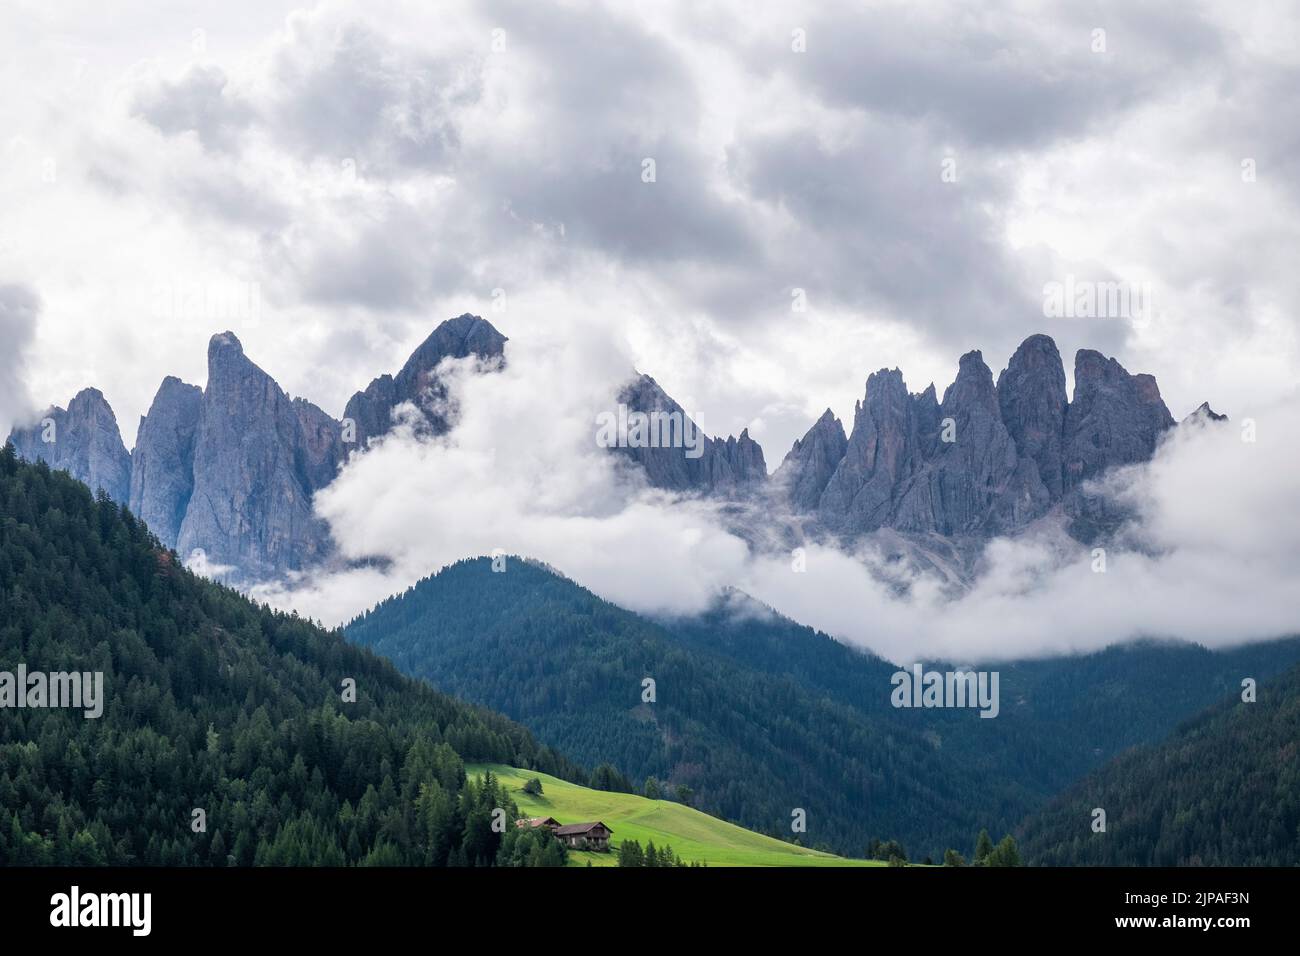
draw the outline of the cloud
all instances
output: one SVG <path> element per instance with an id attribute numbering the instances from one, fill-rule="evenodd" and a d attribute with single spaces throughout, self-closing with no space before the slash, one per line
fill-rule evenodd
<path id="1" fill-rule="evenodd" d="M 6 344 L 0 359 L 0 436 L 6 436 L 14 425 L 30 415 L 33 405 L 26 383 L 27 356 L 35 337 L 36 326 L 40 310 L 40 301 L 32 290 L 22 284 L 0 284 L 0 340 Z"/>
<path id="2" fill-rule="evenodd" d="M 639 485 L 619 468 L 621 460 L 596 444 L 597 414 L 613 407 L 616 394 L 632 373 L 629 356 L 599 323 L 583 321 L 576 342 L 535 339 L 508 343 L 506 368 L 494 374 L 475 374 L 472 361 L 450 362 L 443 367 L 462 418 L 444 439 L 425 441 L 402 427 L 351 462 L 334 483 L 316 495 L 315 508 L 329 522 L 344 558 L 355 561 L 383 558 L 386 574 L 371 567 L 300 580 L 287 591 L 273 587 L 258 589 L 256 595 L 337 622 L 463 556 L 501 551 L 545 560 L 623 604 L 662 611 L 708 606 L 718 579 L 745 561 L 746 545 L 722 529 L 712 504 L 676 501 Z"/>
<path id="3" fill-rule="evenodd" d="M 1261 410 L 1255 422 L 1259 440 L 1243 441 L 1244 421 L 1180 428 L 1160 448 L 1151 463 L 1113 473 L 1098 490 L 1136 508 L 1134 523 L 1104 558 L 1048 528 L 1017 540 L 997 539 L 986 548 L 983 573 L 970 590 L 951 600 L 938 580 L 924 575 L 911 576 L 909 596 L 901 598 L 875 581 L 860 562 L 835 551 L 812 549 L 806 575 L 792 575 L 776 561 L 754 561 L 742 587 L 791 616 L 901 662 L 935 657 L 958 660 L 1007 659 L 1089 651 L 1140 637 L 1175 638 L 1217 648 L 1300 633 L 1294 598 L 1295 569 L 1300 566 L 1300 519 L 1291 505 L 1300 491 L 1295 447 L 1288 437 L 1300 423 L 1295 401 Z"/>
<path id="4" fill-rule="evenodd" d="M 296 14 L 289 19 L 287 36 L 274 52 L 266 78 L 262 120 L 275 139 L 308 160 L 321 156 L 350 157 L 365 164 L 368 175 L 393 177 L 413 168 L 425 173 L 449 166 L 460 144 L 458 113 L 476 103 L 481 93 L 481 54 L 444 55 L 425 51 L 357 21 L 340 22 L 330 17 Z"/>
<path id="5" fill-rule="evenodd" d="M 197 64 L 191 66 L 175 82 L 158 77 L 138 91 L 132 110 L 164 134 L 194 132 L 206 148 L 224 150 L 233 148 L 238 135 L 252 121 L 252 111 L 246 103 L 228 91 L 228 78 L 218 66 Z"/>
<path id="6" fill-rule="evenodd" d="M 917 4 L 899 2 L 868 5 L 837 3 L 820 5 L 810 18 L 798 21 L 806 28 L 809 55 L 800 60 L 772 57 L 770 49 L 751 47 L 750 60 L 757 68 L 767 65 L 804 77 L 828 102 L 931 125 L 954 145 L 1023 150 L 1087 134 L 1093 125 L 1169 89 L 1171 75 L 1188 75 L 1223 56 L 1224 38 L 1194 5 L 1166 2 L 1135 8 L 1123 3 L 1095 3 L 1085 14 L 1069 3 L 1000 6 L 974 15 L 960 2 Z"/>

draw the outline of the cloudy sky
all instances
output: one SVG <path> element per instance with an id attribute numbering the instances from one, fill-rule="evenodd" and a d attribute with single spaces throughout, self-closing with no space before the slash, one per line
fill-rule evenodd
<path id="1" fill-rule="evenodd" d="M 94 383 L 114 406 L 128 445 L 164 374 L 203 384 L 208 336 L 227 327 L 285 388 L 339 415 L 349 394 L 400 363 L 439 321 L 469 310 L 491 319 L 532 367 L 502 381 L 494 398 L 536 433 L 581 389 L 557 394 L 555 381 L 615 382 L 633 366 L 652 375 L 713 433 L 752 431 L 772 467 L 826 406 L 848 421 L 870 370 L 901 366 L 912 390 L 952 381 L 960 353 L 979 347 L 996 375 L 1025 335 L 1050 332 L 1066 357 L 1092 346 L 1156 377 L 1176 419 L 1206 399 L 1238 421 L 1284 403 L 1294 394 L 1300 308 L 1300 15 L 1291 3 L 948 3 L 539 2 L 258 3 L 8 3 L 0 13 L 0 202 L 0 425 Z M 1068 282 L 1117 283 L 1141 293 L 1127 314 L 1049 315 L 1046 290 Z M 725 571 L 682 580 L 763 583 L 758 569 L 736 570 L 733 539 L 711 537 L 678 513 L 685 535 Z M 321 505 L 364 553 L 363 512 L 342 483 Z M 577 514 L 582 480 L 552 490 L 546 521 Z M 558 526 L 519 519 L 521 545 L 557 540 Z M 505 443 L 500 415 L 480 421 L 484 454 Z M 408 549 L 410 574 L 441 555 Z M 392 498 L 396 536 L 410 498 Z M 601 525 L 580 546 L 597 549 L 611 526 Z"/>
<path id="2" fill-rule="evenodd" d="M 902 366 L 913 389 L 951 381 L 959 354 L 980 347 L 996 375 L 1019 340 L 1034 330 L 1053 333 L 1067 358 L 1085 344 L 1157 376 L 1176 418 L 1204 400 L 1237 415 L 1290 389 L 1298 351 L 1300 156 L 1300 17 L 1289 3 L 837 4 L 473 2 L 297 5 L 258 3 L 8 3 L 0 14 L 3 162 L 0 166 L 0 315 L 6 347 L 0 389 L 8 416 L 24 394 L 41 407 L 96 383 L 119 414 L 128 443 L 162 376 L 172 373 L 202 384 L 206 338 L 228 325 L 282 385 L 338 414 L 349 393 L 400 362 L 439 320 L 470 310 L 491 318 L 510 338 L 606 335 L 716 432 L 752 427 L 772 465 L 825 406 L 848 416 L 870 370 Z M 1071 277 L 1150 285 L 1147 316 L 1046 317 L 1043 286 Z M 654 159 L 655 182 L 643 182 L 644 160 Z"/>

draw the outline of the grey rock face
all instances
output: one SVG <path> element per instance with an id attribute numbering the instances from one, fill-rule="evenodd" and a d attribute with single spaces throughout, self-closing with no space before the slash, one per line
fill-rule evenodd
<path id="1" fill-rule="evenodd" d="M 339 424 L 303 400 L 291 401 L 273 380 L 245 356 L 237 337 L 228 332 L 214 336 L 209 344 L 208 375 L 193 453 L 193 492 L 177 537 L 177 551 L 186 560 L 198 549 L 214 564 L 235 567 L 238 579 L 261 579 L 309 566 L 325 557 L 329 549 L 327 526 L 312 514 L 311 495 L 333 476 L 343 453 Z"/>
<path id="2" fill-rule="evenodd" d="M 95 491 L 102 490 L 117 503 L 126 504 L 130 495 L 131 463 L 112 410 L 99 389 L 87 388 L 77 394 L 65 409 L 53 406 L 33 426 L 14 429 L 9 437 L 19 455 L 30 461 L 44 461 L 56 470 L 65 470 Z"/>
<path id="3" fill-rule="evenodd" d="M 940 411 L 940 439 L 919 475 L 897 490 L 889 524 L 897 530 L 922 533 L 935 532 L 944 535 L 990 533 L 1021 525 L 1046 512 L 1051 499 L 1032 464 L 1022 468 L 1015 444 L 1002 420 L 992 375 L 978 350 L 962 356 L 956 381 L 947 389 Z"/>
<path id="4" fill-rule="evenodd" d="M 1067 492 L 1112 466 L 1149 460 L 1162 434 L 1174 424 L 1153 377 L 1145 374 L 1131 375 L 1113 358 L 1107 359 L 1098 352 L 1084 349 L 1076 354 L 1074 398 L 1067 411 L 1063 432 L 1063 484 Z"/>
<path id="5" fill-rule="evenodd" d="M 327 526 L 313 515 L 312 495 L 333 481 L 354 445 L 344 442 L 342 424 L 306 399 L 290 399 L 269 375 L 245 357 L 240 341 L 230 332 L 214 335 L 209 344 L 207 390 L 166 378 L 140 426 L 135 454 L 127 455 L 111 410 L 98 390 L 86 389 L 65 410 L 50 409 L 51 430 L 39 424 L 11 435 L 19 455 L 49 462 L 130 507 L 162 541 L 187 560 L 200 549 L 211 564 L 233 568 L 225 577 L 240 584 L 266 580 L 319 563 L 332 552 Z M 440 435 L 450 427 L 453 411 L 435 369 L 444 358 L 476 357 L 500 362 L 506 338 L 482 318 L 466 314 L 440 324 L 395 377 L 384 375 L 348 403 L 349 415 L 357 424 L 358 445 L 391 429 L 393 407 L 411 401 L 424 415 L 423 433 Z M 744 467 L 753 453 L 746 435 L 722 455 L 723 469 Z M 41 439 L 48 430 L 56 439 L 48 444 Z"/>
<path id="6" fill-rule="evenodd" d="M 632 434 L 616 450 L 642 466 L 649 484 L 663 489 L 685 492 L 737 491 L 752 487 L 766 479 L 766 465 L 761 447 L 743 430 L 740 436 L 720 440 L 706 436 L 680 406 L 649 376 L 641 375 L 620 392 L 619 401 L 631 413 L 666 416 L 658 420 L 665 422 L 654 445 L 636 441 Z"/>
<path id="7" fill-rule="evenodd" d="M 1085 479 L 1116 465 L 1148 460 L 1172 420 L 1151 375 L 1130 375 L 1116 362 L 1089 351 L 1079 352 L 1074 403 L 1067 403 L 1064 370 L 1055 343 L 1046 335 L 1033 335 L 1020 346 L 994 387 L 991 373 L 977 350 L 962 357 L 956 379 L 937 403 L 934 387 L 910 396 L 899 370 L 881 370 L 868 377 L 865 399 L 856 406 L 853 429 L 840 455 L 826 414 L 792 450 L 779 473 L 778 489 L 795 508 L 814 517 L 822 528 L 848 537 L 887 528 L 904 534 L 979 538 L 1020 529 L 1061 503 L 1080 534 L 1114 526 L 1121 520 L 1105 502 L 1085 500 L 1076 487 Z"/>
<path id="8" fill-rule="evenodd" d="M 193 458 L 202 405 L 203 390 L 169 376 L 163 381 L 146 416 L 141 418 L 136 444 L 131 456 L 130 510 L 143 520 L 165 546 L 175 549 L 180 529 L 193 492 Z"/>
<path id="9" fill-rule="evenodd" d="M 925 405 L 908 394 L 901 371 L 882 369 L 869 376 L 863 401 L 856 404 L 853 429 L 848 439 L 845 454 L 832 475 L 818 505 L 818 516 L 827 527 L 842 533 L 859 533 L 875 530 L 888 522 L 893 507 L 895 489 L 914 478 L 920 471 L 922 463 L 922 444 L 919 419 Z"/>
<path id="10" fill-rule="evenodd" d="M 940 436 L 941 424 L 941 410 L 936 395 L 935 387 L 932 382 L 922 393 L 911 396 L 913 406 L 917 422 L 918 436 L 922 455 L 928 458 L 935 453 Z"/>
<path id="11" fill-rule="evenodd" d="M 392 428 L 392 410 L 401 403 L 410 402 L 422 411 L 426 427 L 418 430 L 433 435 L 443 434 L 449 429 L 454 411 L 447 406 L 447 389 L 436 373 L 437 366 L 445 359 L 475 356 L 485 361 L 502 360 L 507 339 L 488 322 L 477 316 L 463 314 L 442 324 L 419 346 L 396 376 L 386 374 L 372 381 L 364 391 L 356 393 L 347 404 L 343 417 L 356 423 L 357 447 L 364 448 L 368 440 L 382 436 Z"/>
<path id="12" fill-rule="evenodd" d="M 998 379 L 997 390 L 1001 417 L 1021 455 L 1034 461 L 1043 484 L 1054 499 L 1060 498 L 1063 488 L 1063 438 L 1065 417 L 1068 405 L 1064 367 L 1055 343 L 1049 336 L 1039 334 L 1031 336 L 1021 344 Z"/>
<path id="13" fill-rule="evenodd" d="M 848 440 L 841 422 L 828 408 L 802 439 L 797 440 L 773 476 L 774 484 L 783 489 L 784 495 L 794 507 L 802 511 L 815 511 L 837 466 L 846 453 Z"/>

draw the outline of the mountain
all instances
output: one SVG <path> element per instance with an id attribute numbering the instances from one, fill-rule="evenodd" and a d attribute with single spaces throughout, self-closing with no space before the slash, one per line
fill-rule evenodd
<path id="1" fill-rule="evenodd" d="M 893 743 L 885 729 L 871 726 L 846 706 L 821 699 L 792 680 L 751 672 L 727 660 L 685 648 L 663 627 L 601 600 L 566 579 L 521 559 L 507 559 L 506 573 L 493 573 L 487 560 L 457 563 L 357 620 L 347 630 L 348 638 L 392 659 L 398 667 L 474 702 L 499 701 L 540 739 L 568 741 L 579 761 L 611 763 L 640 783 L 648 777 L 694 789 L 693 805 L 758 832 L 789 836 L 792 809 L 805 808 L 809 815 L 807 841 L 859 856 L 874 835 L 918 834 L 926 816 L 946 819 L 961 813 L 958 797 L 931 784 L 944 776 L 936 753 L 915 731 L 897 728 L 908 744 Z M 656 702 L 643 702 L 643 678 L 655 681 Z"/>
<path id="2" fill-rule="evenodd" d="M 49 408 L 37 423 L 29 427 L 13 429 L 10 439 L 18 454 L 30 461 L 44 461 L 53 468 L 66 471 L 95 491 L 101 490 L 114 500 L 124 502 L 128 499 L 131 479 L 131 459 L 123 443 L 115 416 L 101 392 L 94 388 L 85 388 L 74 397 L 66 410 L 58 407 Z"/>
<path id="3" fill-rule="evenodd" d="M 937 405 L 932 388 L 918 396 L 909 395 L 899 370 L 881 371 L 868 379 L 866 398 L 858 407 L 844 457 L 833 472 L 817 507 L 820 520 L 839 533 L 862 534 L 887 526 L 903 532 L 948 534 L 993 533 L 1024 524 L 1046 511 L 1048 495 L 1035 468 L 1023 465 L 1001 415 L 991 373 L 977 350 L 962 357 L 957 378 Z"/>
<path id="4" fill-rule="evenodd" d="M 1175 423 L 1161 398 L 1155 379 L 1147 374 L 1131 375 L 1114 359 L 1091 350 L 1079 350 L 1075 363 L 1075 394 L 1066 414 L 1064 429 L 1063 473 L 1066 489 L 1075 487 L 1112 466 L 1149 460 L 1160 436 Z"/>
<path id="5" fill-rule="evenodd" d="M 184 558 L 200 550 L 215 564 L 236 567 L 240 576 L 256 580 L 316 564 L 326 556 L 330 547 L 327 525 L 312 512 L 312 494 L 332 480 L 345 456 L 340 424 L 303 399 L 290 399 L 272 379 L 244 355 L 240 342 L 232 333 L 213 336 L 208 349 L 208 383 L 203 393 L 193 451 L 193 487 L 174 546 Z"/>
<path id="6" fill-rule="evenodd" d="M 739 437 L 730 436 L 723 440 L 707 436 L 679 405 L 650 376 L 641 374 L 626 386 L 619 395 L 619 402 L 631 412 L 647 416 L 665 416 L 665 441 L 655 432 L 654 444 L 647 444 L 649 435 L 639 442 L 630 434 L 627 443 L 616 448 L 641 467 L 648 482 L 653 486 L 680 492 L 739 493 L 751 489 L 766 479 L 766 466 L 761 448 L 744 429 Z"/>
<path id="7" fill-rule="evenodd" d="M 484 319 L 466 314 L 440 324 L 412 355 L 396 376 L 383 375 L 349 400 L 343 420 L 336 420 L 308 400 L 287 396 L 274 379 L 247 357 L 238 338 L 231 332 L 215 334 L 209 342 L 207 388 L 201 389 L 170 376 L 164 379 L 147 414 L 141 418 L 135 451 L 126 453 L 111 409 L 98 390 L 86 389 L 65 410 L 51 408 L 42 424 L 15 430 L 10 437 L 19 455 L 30 461 L 41 460 L 106 493 L 142 518 L 165 546 L 175 549 L 187 560 L 201 552 L 210 574 L 241 584 L 255 583 L 320 564 L 333 554 L 327 526 L 313 513 L 312 497 L 335 478 L 350 454 L 389 432 L 398 406 L 413 405 L 418 433 L 444 434 L 455 414 L 437 370 L 441 361 L 476 356 L 489 368 L 500 366 L 506 339 Z"/>
<path id="8" fill-rule="evenodd" d="M 775 473 L 773 480 L 784 492 L 794 506 L 801 511 L 815 510 L 831 478 L 847 450 L 847 439 L 842 423 L 828 408 L 805 436 L 796 441 Z"/>
<path id="9" fill-rule="evenodd" d="M 508 794 L 494 782 L 468 783 L 464 761 L 503 763 L 579 780 L 579 770 L 504 717 L 453 699 L 397 672 L 392 665 L 297 616 L 274 612 L 185 570 L 136 517 L 110 500 L 95 500 L 85 486 L 43 464 L 24 464 L 8 445 L 0 454 L 0 691 L 0 865 L 202 865 L 487 864 L 515 860 L 520 838 L 492 831 L 492 811 L 516 812 Z M 26 692 L 38 673 L 83 672 L 87 689 L 100 677 L 96 717 L 86 707 L 15 706 L 15 674 L 27 670 Z M 346 700 L 350 680 L 356 700 Z"/>
<path id="10" fill-rule="evenodd" d="M 1213 410 L 1207 402 L 1203 402 L 1200 406 L 1182 420 L 1179 424 L 1202 424 L 1212 422 L 1221 422 L 1227 420 L 1227 416 L 1218 413 Z"/>
<path id="11" fill-rule="evenodd" d="M 998 378 L 997 393 L 1001 417 L 1020 455 L 1034 462 L 1043 485 L 1052 499 L 1059 499 L 1064 491 L 1063 444 L 1065 440 L 1065 419 L 1068 408 L 1064 367 L 1056 344 L 1049 336 L 1038 334 L 1029 337 L 1020 345 Z"/>
<path id="12" fill-rule="evenodd" d="M 607 761 L 638 785 L 649 777 L 694 790 L 693 805 L 760 832 L 787 837 L 793 808 L 808 811 L 807 842 L 858 856 L 871 838 L 900 839 L 914 858 L 965 845 L 982 826 L 1003 833 L 1074 780 L 1126 748 L 1163 736 L 1188 714 L 1220 697 L 1246 673 L 1265 677 L 1300 659 L 1300 641 L 1286 641 L 1223 653 L 1177 644 L 1141 644 L 1081 657 L 999 665 L 1001 709 L 997 719 L 982 719 L 970 709 L 896 709 L 890 700 L 896 666 L 781 617 L 739 594 L 700 618 L 654 621 L 610 604 L 547 568 L 513 557 L 498 574 L 487 559 L 458 562 L 359 617 L 345 630 L 349 638 L 388 657 L 401 669 L 455 695 L 501 711 L 530 728 L 540 740 L 587 764 Z M 654 680 L 654 702 L 644 701 L 645 677 Z"/>
<path id="13" fill-rule="evenodd" d="M 1026 859 L 1042 865 L 1171 866 L 1294 866 L 1300 858 L 1300 667 L 1294 667 L 1273 681 L 1258 685 L 1256 701 L 1245 702 L 1239 686 L 1229 697 L 1182 725 L 1160 744 L 1134 748 L 1081 781 L 1021 826 Z M 1094 832 L 1092 826 L 1096 808 L 1105 810 L 1105 832 Z"/>
<path id="14" fill-rule="evenodd" d="M 465 314 L 441 324 L 411 356 L 395 377 L 387 374 L 373 380 L 365 390 L 354 395 L 345 407 L 344 420 L 354 422 L 358 447 L 364 448 L 369 440 L 385 435 L 392 426 L 392 412 L 400 403 L 412 403 L 423 413 L 422 422 L 427 433 L 436 435 L 446 433 L 450 424 L 451 410 L 446 407 L 447 391 L 436 372 L 438 366 L 445 358 L 462 359 L 474 356 L 490 364 L 504 361 L 504 348 L 507 338 L 481 317 Z"/>
<path id="15" fill-rule="evenodd" d="M 194 490 L 194 452 L 203 406 L 203 390 L 169 375 L 161 385 L 146 416 L 141 417 L 131 458 L 130 509 L 147 524 L 160 540 L 175 546 Z"/>

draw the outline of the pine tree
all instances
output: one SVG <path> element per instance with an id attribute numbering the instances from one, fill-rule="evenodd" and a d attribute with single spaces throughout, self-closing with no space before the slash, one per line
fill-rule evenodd
<path id="1" fill-rule="evenodd" d="M 619 847 L 618 866 L 623 867 L 640 867 L 645 865 L 643 851 L 638 841 L 624 839 Z"/>
<path id="2" fill-rule="evenodd" d="M 985 866 L 1008 867 L 1014 867 L 1022 865 L 1016 841 L 1009 833 L 999 843 L 988 855 L 985 862 Z"/>
<path id="3" fill-rule="evenodd" d="M 989 855 L 994 851 L 994 846 L 986 828 L 981 830 L 977 838 L 974 859 L 975 865 L 985 865 Z"/>

